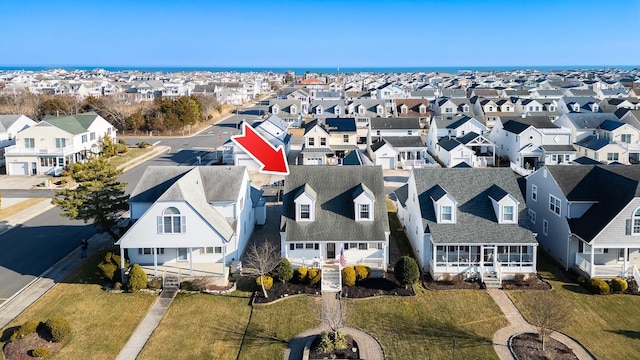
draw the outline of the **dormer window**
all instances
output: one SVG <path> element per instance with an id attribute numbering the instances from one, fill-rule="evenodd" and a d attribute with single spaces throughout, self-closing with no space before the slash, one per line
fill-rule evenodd
<path id="1" fill-rule="evenodd" d="M 452 215 L 452 206 L 441 206 L 441 221 L 444 222 L 451 222 L 453 218 Z"/>
<path id="2" fill-rule="evenodd" d="M 505 222 L 513 222 L 514 218 L 514 207 L 512 206 L 503 206 L 503 211 L 502 213 L 503 217 L 502 221 Z"/>
<path id="3" fill-rule="evenodd" d="M 321 115 L 323 114 L 323 110 L 322 106 L 318 105 L 316 108 L 316 113 L 317 115 Z"/>
<path id="4" fill-rule="evenodd" d="M 419 107 L 419 113 L 422 114 L 426 113 L 426 106 L 423 104 L 422 103 Z"/>
<path id="5" fill-rule="evenodd" d="M 335 115 L 341 115 L 341 110 L 340 106 L 336 106 L 335 105 L 334 110 Z"/>
<path id="6" fill-rule="evenodd" d="M 355 221 L 373 221 L 373 210 L 375 199 L 373 192 L 365 185 L 361 183 L 355 189 L 352 194 L 353 198 L 354 205 Z"/>
<path id="7" fill-rule="evenodd" d="M 314 212 L 316 197 L 317 199 L 316 192 L 306 183 L 305 186 L 301 188 L 294 200 L 296 217 L 296 221 L 314 221 L 315 217 L 315 210 Z"/>
<path id="8" fill-rule="evenodd" d="M 408 108 L 407 106 L 403 104 L 401 107 L 401 113 L 403 114 L 407 114 L 408 112 Z"/>
<path id="9" fill-rule="evenodd" d="M 598 112 L 599 108 L 599 105 L 594 103 L 593 105 L 592 103 L 592 112 Z"/>
<path id="10" fill-rule="evenodd" d="M 363 115 L 365 113 L 365 109 L 364 106 L 360 105 L 359 105 L 358 109 L 358 113 L 361 115 Z"/>
<path id="11" fill-rule="evenodd" d="M 489 106 L 488 109 L 489 112 L 493 112 L 494 110 L 493 111 L 493 106 Z"/>
<path id="12" fill-rule="evenodd" d="M 497 185 L 493 185 L 489 190 L 488 196 L 491 201 L 497 219 L 499 224 L 513 224 L 518 223 L 518 219 L 517 208 L 519 203 L 517 199 L 509 193 L 505 191 Z"/>
<path id="13" fill-rule="evenodd" d="M 553 105 L 549 105 L 549 111 L 553 112 L 554 110 L 555 112 L 555 106 Z"/>
<path id="14" fill-rule="evenodd" d="M 274 114 L 278 114 L 279 112 L 279 106 L 277 105 L 273 105 L 272 107 L 272 111 L 270 111 Z"/>
<path id="15" fill-rule="evenodd" d="M 290 108 L 290 113 L 292 114 L 296 114 L 297 112 L 297 106 L 295 105 L 291 105 Z"/>
<path id="16" fill-rule="evenodd" d="M 573 111 L 575 112 L 579 112 L 580 110 L 580 105 L 576 103 L 574 104 L 573 105 Z"/>

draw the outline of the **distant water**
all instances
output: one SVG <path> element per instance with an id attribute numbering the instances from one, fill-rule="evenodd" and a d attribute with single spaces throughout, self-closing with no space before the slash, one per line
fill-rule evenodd
<path id="1" fill-rule="evenodd" d="M 124 71 L 160 72 L 164 73 L 205 71 L 216 72 L 267 72 L 282 73 L 292 70 L 298 75 L 308 72 L 325 74 L 348 73 L 359 73 L 363 72 L 374 73 L 402 73 L 425 72 L 457 73 L 467 71 L 477 71 L 484 72 L 497 71 L 502 72 L 520 70 L 538 70 L 543 73 L 562 70 L 596 70 L 609 69 L 632 70 L 640 67 L 636 65 L 593 65 L 557 66 L 498 66 L 442 67 L 347 67 L 343 68 L 315 67 L 203 67 L 150 67 L 120 66 L 116 67 L 104 66 L 4 66 L 0 66 L 0 71 L 6 70 L 11 71 L 19 70 L 30 71 L 39 71 L 55 69 L 63 69 L 68 71 L 102 69 L 115 72 Z"/>

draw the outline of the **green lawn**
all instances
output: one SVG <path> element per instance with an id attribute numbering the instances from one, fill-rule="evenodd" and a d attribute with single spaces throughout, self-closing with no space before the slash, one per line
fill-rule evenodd
<path id="1" fill-rule="evenodd" d="M 497 306 L 485 291 L 426 291 L 420 286 L 416 286 L 417 297 L 388 297 L 364 300 L 347 301 L 347 315 L 346 324 L 363 330 L 375 337 L 381 344 L 388 359 L 443 359 L 450 358 L 453 338 L 456 338 L 456 359 L 493 359 L 497 358 L 492 345 L 493 334 L 508 323 Z"/>
<path id="2" fill-rule="evenodd" d="M 200 294 L 178 294 L 139 356 L 139 360 L 150 359 L 236 359 L 251 308 L 247 305 L 249 298 Z"/>
<path id="3" fill-rule="evenodd" d="M 260 359 L 282 359 L 289 342 L 297 335 L 303 332 L 321 326 L 318 314 L 321 301 L 319 297 L 297 296 L 273 304 L 254 307 L 253 312 L 245 340 L 242 346 L 239 359 L 255 360 Z"/>
<path id="4" fill-rule="evenodd" d="M 640 296 L 632 295 L 614 295 L 598 296 L 588 294 L 581 286 L 564 281 L 561 270 L 546 257 L 541 255 L 538 267 L 540 272 L 553 286 L 552 294 L 560 298 L 571 305 L 572 310 L 572 321 L 562 330 L 568 335 L 576 339 L 599 359 L 626 359 L 637 358 L 640 351 Z M 508 294 L 520 311 L 527 317 L 530 298 L 527 291 L 509 291 Z"/>
<path id="5" fill-rule="evenodd" d="M 141 148 L 133 147 L 129 147 L 127 153 L 123 154 L 117 155 L 109 159 L 110 164 L 111 163 L 116 167 L 121 165 L 128 161 L 133 159 L 146 153 L 147 153 L 153 149 L 153 147 Z"/>
<path id="6" fill-rule="evenodd" d="M 157 297 L 146 293 L 124 294 L 108 293 L 102 290 L 99 280 L 94 277 L 95 269 L 98 259 L 104 256 L 103 252 L 87 260 L 85 267 L 67 282 L 57 284 L 48 292 L 9 324 L 2 332 L 4 341 L 10 333 L 7 329 L 11 327 L 18 326 L 30 320 L 39 320 L 43 321 L 51 317 L 65 317 L 70 321 L 72 328 L 72 335 L 68 343 L 50 359 L 115 359 L 124 345 Z"/>

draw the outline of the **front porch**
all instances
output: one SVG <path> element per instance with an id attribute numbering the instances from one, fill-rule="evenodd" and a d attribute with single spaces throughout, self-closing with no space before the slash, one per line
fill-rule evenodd
<path id="1" fill-rule="evenodd" d="M 441 279 L 446 274 L 450 275 L 465 274 L 467 278 L 477 276 L 481 279 L 488 274 L 495 274 L 498 280 L 514 278 L 515 274 L 530 274 L 536 272 L 536 251 L 537 245 L 452 245 L 437 245 L 432 253 L 432 260 L 429 265 L 429 271 L 434 279 Z"/>
<path id="2" fill-rule="evenodd" d="M 211 285 L 219 286 L 223 287 L 228 285 L 229 268 L 224 266 L 222 263 L 198 263 L 190 264 L 186 262 L 175 262 L 177 263 L 172 263 L 154 266 L 155 265 L 141 265 L 142 268 L 148 276 L 159 276 L 163 278 L 172 277 L 177 278 L 180 283 L 187 278 L 198 277 L 206 277 Z"/>
<path id="3" fill-rule="evenodd" d="M 313 267 L 322 269 L 327 266 L 339 264 L 342 255 L 347 266 L 361 265 L 365 265 L 371 268 L 375 272 L 387 270 L 388 258 L 388 247 L 386 242 L 375 242 L 370 242 L 347 243 L 337 242 L 301 242 L 289 243 L 283 246 L 282 256 L 288 259 L 294 268 L 305 267 Z"/>
<path id="4" fill-rule="evenodd" d="M 590 277 L 603 278 L 623 277 L 634 276 L 634 272 L 637 272 L 640 265 L 640 248 L 630 248 L 626 247 L 612 248 L 594 248 L 584 244 L 583 251 L 575 254 L 575 265 L 577 269 L 583 272 Z"/>

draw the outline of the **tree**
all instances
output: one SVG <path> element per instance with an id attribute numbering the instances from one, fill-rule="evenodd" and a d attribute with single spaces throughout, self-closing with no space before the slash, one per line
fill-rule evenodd
<path id="1" fill-rule="evenodd" d="M 414 259 L 408 256 L 402 256 L 396 263 L 394 267 L 394 274 L 397 280 L 406 286 L 408 285 L 415 284 L 418 280 L 420 275 L 418 266 Z"/>
<path id="2" fill-rule="evenodd" d="M 251 244 L 246 254 L 243 263 L 244 270 L 252 274 L 259 276 L 266 276 L 274 270 L 280 264 L 280 258 L 278 248 L 271 242 L 266 240 L 257 246 L 255 242 Z M 261 285 L 265 298 L 269 298 L 266 290 L 263 281 Z"/>
<path id="3" fill-rule="evenodd" d="M 322 301 L 320 316 L 321 322 L 325 324 L 328 329 L 328 331 L 322 334 L 320 340 L 317 350 L 322 353 L 329 353 L 335 350 L 343 350 L 347 348 L 347 340 L 344 334 L 340 331 L 344 326 L 344 321 L 348 318 L 344 310 L 343 301 L 338 295 L 334 305 L 327 301 Z"/>
<path id="4" fill-rule="evenodd" d="M 278 266 L 277 271 L 277 276 L 279 280 L 283 283 L 285 283 L 290 280 L 293 276 L 293 268 L 291 264 L 288 259 L 284 258 L 282 258 Z"/>
<path id="5" fill-rule="evenodd" d="M 572 308 L 567 303 L 556 296 L 550 291 L 540 291 L 531 293 L 532 300 L 529 306 L 530 321 L 537 329 L 542 345 L 542 351 L 545 351 L 545 343 L 548 338 L 555 330 L 559 330 L 569 322 Z"/>
<path id="6" fill-rule="evenodd" d="M 117 153 L 115 145 L 112 138 L 109 135 L 105 135 L 100 143 L 101 143 L 101 153 L 103 157 L 109 158 L 115 156 Z"/>
<path id="7" fill-rule="evenodd" d="M 114 231 L 119 215 L 128 209 L 128 195 L 123 191 L 127 183 L 121 183 L 116 180 L 123 171 L 117 169 L 103 157 L 93 157 L 83 164 L 76 164 L 72 167 L 70 176 L 79 184 L 76 188 L 57 191 L 51 203 L 63 209 L 62 216 L 72 219 L 81 219 L 86 223 L 91 219 L 98 233 L 107 233 L 115 240 L 119 239 Z"/>

